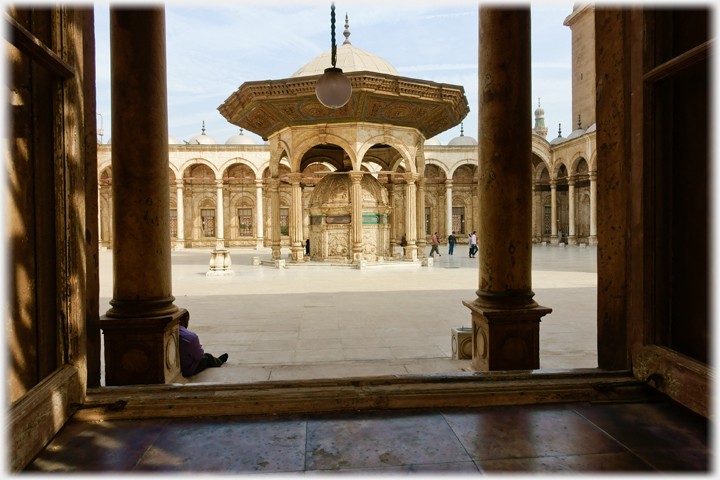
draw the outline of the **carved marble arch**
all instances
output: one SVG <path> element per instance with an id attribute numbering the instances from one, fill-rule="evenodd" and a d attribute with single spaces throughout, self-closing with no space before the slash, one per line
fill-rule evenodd
<path id="1" fill-rule="evenodd" d="M 589 167 L 588 163 L 585 158 L 581 158 L 576 162 L 575 166 L 575 175 L 579 176 L 583 179 L 587 179 L 589 172 Z"/>
<path id="2" fill-rule="evenodd" d="M 561 176 L 567 176 L 567 172 L 569 171 L 566 160 L 561 158 L 556 160 L 553 166 L 552 171 L 552 178 L 557 179 Z M 560 175 L 560 172 L 563 168 L 566 173 L 564 175 Z"/>
<path id="3" fill-rule="evenodd" d="M 307 153 L 312 149 L 316 147 L 322 148 L 333 147 L 341 149 L 348 157 L 353 165 L 357 165 L 357 159 L 356 154 L 352 147 L 347 141 L 342 138 L 332 134 L 324 134 L 324 141 L 320 141 L 317 135 L 302 142 L 295 149 L 295 155 L 291 163 L 292 171 L 297 172 L 301 171 L 301 164 Z"/>
<path id="4" fill-rule="evenodd" d="M 578 173 L 578 168 L 581 162 L 587 164 L 586 157 L 583 153 L 577 153 L 569 163 L 569 167 L 568 170 L 572 176 Z"/>
<path id="5" fill-rule="evenodd" d="M 107 168 L 102 169 L 102 170 L 99 175 L 99 179 L 100 181 L 104 181 L 108 183 L 112 178 L 112 167 L 110 166 L 105 167 Z"/>
<path id="6" fill-rule="evenodd" d="M 222 173 L 221 178 L 225 179 L 234 175 L 229 175 L 229 171 L 234 168 L 240 165 L 244 166 L 246 170 L 245 173 L 249 171 L 250 175 L 245 175 L 245 177 L 252 177 L 253 180 L 257 178 L 260 172 L 258 168 L 254 166 L 251 162 L 243 158 L 237 157 L 232 159 L 225 162 L 218 170 Z"/>
<path id="7" fill-rule="evenodd" d="M 544 167 L 549 167 L 549 163 L 548 163 L 542 158 L 534 153 L 531 156 L 531 161 L 533 173 L 533 178 L 539 178 L 538 176 Z"/>
<path id="8" fill-rule="evenodd" d="M 177 175 L 173 167 L 171 166 L 170 165 L 169 172 L 169 179 L 172 183 L 177 177 Z"/>
<path id="9" fill-rule="evenodd" d="M 591 156 L 589 163 L 589 170 L 592 174 L 592 172 L 597 172 L 597 153 L 595 150 Z"/>
<path id="10" fill-rule="evenodd" d="M 427 178 L 441 178 L 446 179 L 451 177 L 449 171 L 444 164 L 435 159 L 425 159 L 425 169 L 424 176 Z M 440 175 L 428 175 L 428 169 L 431 165 L 439 170 Z"/>
<path id="11" fill-rule="evenodd" d="M 249 208 L 251 207 L 254 208 L 256 204 L 256 196 L 254 191 L 248 190 L 249 191 L 244 191 L 233 193 L 229 196 L 229 204 L 233 212 L 236 208 L 240 208 L 244 207 Z"/>
<path id="12" fill-rule="evenodd" d="M 195 158 L 187 161 L 177 170 L 183 172 L 183 179 L 193 178 L 193 171 L 201 166 L 205 167 L 210 171 L 212 175 L 208 177 L 202 177 L 204 178 L 221 179 L 220 172 L 216 168 L 214 164 L 208 160 L 201 158 Z M 204 168 L 202 171 L 205 172 Z"/>
<path id="13" fill-rule="evenodd" d="M 284 148 L 280 148 L 280 150 L 273 154 L 272 151 L 270 160 L 268 164 L 267 170 L 269 170 L 269 175 L 263 175 L 264 178 L 277 178 L 279 166 L 284 163 L 290 166 L 288 150 Z M 281 143 L 284 145 L 284 142 Z"/>
<path id="14" fill-rule="evenodd" d="M 376 145 L 386 145 L 395 149 L 405 161 L 404 164 L 406 170 L 414 173 L 418 172 L 415 160 L 415 155 L 413 155 L 404 143 L 391 135 L 386 134 L 382 135 L 376 136 L 366 141 L 358 150 L 357 158 L 363 159 L 370 149 Z M 355 171 L 357 169 L 357 161 L 353 161 Z"/>
<path id="15" fill-rule="evenodd" d="M 556 171 L 555 179 L 559 182 L 567 182 L 569 173 L 567 168 L 564 164 L 560 164 Z"/>
<path id="16" fill-rule="evenodd" d="M 478 167 L 473 164 L 464 164 L 456 168 L 453 173 L 453 185 L 468 185 L 472 184 L 477 183 L 477 177 Z"/>
<path id="17" fill-rule="evenodd" d="M 468 158 L 457 161 L 449 169 L 449 178 L 454 178 L 456 170 L 464 166 L 469 165 L 473 165 L 477 167 L 478 163 L 476 159 L 466 159 Z"/>
<path id="18" fill-rule="evenodd" d="M 433 164 L 428 164 L 425 169 L 424 176 L 427 180 L 427 184 L 437 184 L 444 183 L 447 177 L 444 170 L 437 165 Z"/>
<path id="19" fill-rule="evenodd" d="M 362 164 L 371 165 L 374 167 L 369 167 L 369 169 L 374 171 L 383 170 L 389 170 L 389 165 L 393 158 L 397 156 L 398 154 L 396 150 L 392 149 L 392 154 L 389 159 L 384 160 L 378 155 L 372 155 L 369 153 L 364 156 L 362 160 Z"/>
<path id="20" fill-rule="evenodd" d="M 301 161 L 301 172 L 306 172 L 311 165 L 322 165 L 322 168 L 312 167 L 314 168 L 313 172 L 318 171 L 338 171 L 343 169 L 343 164 L 336 159 L 329 155 L 308 155 Z"/>

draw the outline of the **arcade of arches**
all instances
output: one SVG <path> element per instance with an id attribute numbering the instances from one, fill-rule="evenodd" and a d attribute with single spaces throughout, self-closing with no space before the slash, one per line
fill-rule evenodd
<path id="1" fill-rule="evenodd" d="M 271 195 L 270 145 L 198 145 L 170 145 L 170 171 L 171 239 L 173 248 L 215 247 L 220 237 L 228 247 L 271 247 L 273 222 Z M 595 130 L 553 146 L 539 135 L 533 134 L 533 175 L 532 237 L 534 243 L 596 245 L 596 176 Z M 477 146 L 427 145 L 423 145 L 424 157 L 423 176 L 414 182 L 416 205 L 425 204 L 417 213 L 421 221 L 415 222 L 418 247 L 428 243 L 432 234 L 437 231 L 442 243 L 446 243 L 449 232 L 455 230 L 459 243 L 468 243 L 467 234 L 479 228 L 477 213 Z M 301 219 L 296 228 L 291 221 L 293 203 L 291 169 L 288 159 L 284 155 L 278 164 L 279 232 L 281 246 L 291 247 L 295 229 L 298 244 L 310 238 L 309 200 L 319 180 L 331 172 L 349 171 L 352 167 L 345 151 L 336 145 L 317 145 L 307 151 L 300 164 Z M 408 176 L 397 148 L 377 143 L 363 157 L 359 170 L 374 175 L 385 188 L 391 201 L 390 228 L 390 246 L 399 245 L 402 235 L 407 232 L 407 204 Z M 112 196 L 111 145 L 98 145 L 100 246 L 112 249 Z M 419 247 L 417 256 L 424 257 L 424 249 Z M 223 225 L 223 234 L 218 236 L 218 225 Z"/>

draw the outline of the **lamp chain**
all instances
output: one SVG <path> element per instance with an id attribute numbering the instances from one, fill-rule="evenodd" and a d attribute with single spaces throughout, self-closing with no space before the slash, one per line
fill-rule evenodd
<path id="1" fill-rule="evenodd" d="M 335 34 L 335 5 L 333 1 L 331 4 L 331 30 L 332 52 L 331 57 L 332 67 L 335 68 L 336 64 L 336 53 L 337 47 L 336 49 Z"/>

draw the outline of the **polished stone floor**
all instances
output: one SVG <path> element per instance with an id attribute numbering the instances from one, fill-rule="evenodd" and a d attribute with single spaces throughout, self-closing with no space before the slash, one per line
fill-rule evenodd
<path id="1" fill-rule="evenodd" d="M 30 472 L 126 472 L 143 473 L 162 472 L 242 474 L 246 473 L 400 475 L 423 474 L 566 473 L 668 473 L 709 472 L 713 467 L 708 422 L 702 417 L 660 395 L 658 400 L 650 403 L 598 404 L 568 404 L 471 408 L 298 414 L 292 415 L 110 421 L 91 423 L 69 421 L 26 469 Z"/>
<path id="2" fill-rule="evenodd" d="M 211 249 L 188 249 L 172 252 L 173 290 L 176 305 L 189 309 L 190 329 L 198 334 L 205 350 L 216 355 L 229 353 L 229 362 L 220 368 L 209 369 L 190 379 L 192 383 L 217 382 L 245 383 L 254 381 L 457 372 L 469 368 L 469 361 L 451 361 L 451 327 L 470 326 L 470 312 L 461 302 L 474 300 L 478 282 L 478 259 L 469 259 L 465 245 L 457 248 L 453 256 L 447 255 L 447 247 L 441 246 L 441 257 L 435 257 L 433 267 L 408 266 L 398 262 L 385 268 L 350 269 L 313 265 L 279 270 L 266 265 L 252 266 L 252 257 L 270 260 L 270 249 L 230 248 L 234 275 L 226 277 L 206 276 Z M 545 369 L 592 368 L 597 366 L 596 340 L 597 248 L 561 247 L 533 247 L 533 288 L 537 303 L 554 309 L 552 313 L 543 318 L 540 327 L 540 368 Z M 112 294 L 112 251 L 100 252 L 101 312 L 107 311 Z"/>

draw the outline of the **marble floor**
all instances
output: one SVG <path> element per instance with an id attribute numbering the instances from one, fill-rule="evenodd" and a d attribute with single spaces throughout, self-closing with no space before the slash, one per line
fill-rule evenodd
<path id="1" fill-rule="evenodd" d="M 190 383 L 221 382 L 241 383 L 266 380 L 287 380 L 354 376 L 457 372 L 469 368 L 468 360 L 451 360 L 451 327 L 470 326 L 470 312 L 461 302 L 474 300 L 478 282 L 478 259 L 468 258 L 466 246 L 460 246 L 451 257 L 441 245 L 441 257 L 435 257 L 433 267 L 393 265 L 387 268 L 350 269 L 306 266 L 280 270 L 264 265 L 252 265 L 253 256 L 268 261 L 271 257 L 270 249 L 230 248 L 234 275 L 223 277 L 206 276 L 211 249 L 188 249 L 172 252 L 173 290 L 176 305 L 188 309 L 191 315 L 189 329 L 197 333 L 205 350 L 216 355 L 229 353 L 229 361 L 220 368 L 209 369 L 191 378 Z M 543 318 L 540 327 L 540 369 L 592 368 L 597 366 L 596 335 L 597 248 L 533 247 L 533 288 L 537 303 L 554 309 L 552 313 Z M 112 250 L 100 252 L 100 312 L 107 311 L 112 294 Z M 283 257 L 290 251 L 283 248 Z"/>
<path id="2" fill-rule="evenodd" d="M 658 394 L 658 398 L 648 403 L 594 404 L 587 403 L 452 409 L 397 410 L 262 416 L 249 416 L 108 421 L 92 423 L 69 421 L 27 467 L 26 473 L 53 472 L 90 473 L 94 472 L 147 474 L 155 472 L 238 474 L 258 473 L 307 475 L 314 474 L 398 475 L 416 474 L 471 475 L 514 473 L 707 473 L 713 470 L 714 456 L 709 441 L 709 427 L 706 419 Z"/>

